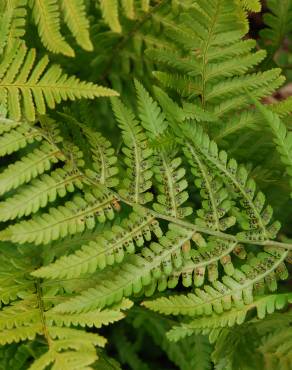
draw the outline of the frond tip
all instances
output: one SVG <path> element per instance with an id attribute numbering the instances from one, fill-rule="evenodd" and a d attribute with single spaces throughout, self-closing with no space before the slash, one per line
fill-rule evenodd
<path id="1" fill-rule="evenodd" d="M 10 119 L 19 120 L 24 116 L 30 121 L 35 121 L 36 111 L 41 114 L 45 114 L 47 106 L 52 109 L 60 102 L 66 100 L 74 100 L 84 98 L 92 99 L 96 97 L 105 96 L 114 96 L 118 94 L 110 89 L 96 85 L 90 82 L 81 81 L 74 76 L 67 76 L 58 65 L 53 65 L 49 66 L 49 59 L 45 55 L 36 65 L 36 53 L 35 49 L 28 50 L 26 46 L 21 42 L 17 41 L 11 49 L 4 54 L 4 58 L 0 65 L 0 96 L 2 100 L 8 108 Z"/>

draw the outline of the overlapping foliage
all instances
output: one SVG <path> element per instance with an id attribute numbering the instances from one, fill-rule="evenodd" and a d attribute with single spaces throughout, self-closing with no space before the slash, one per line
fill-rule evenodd
<path id="1" fill-rule="evenodd" d="M 288 208 L 291 195 L 292 142 L 287 118 L 292 109 L 290 100 L 264 107 L 260 100 L 269 96 L 284 82 L 280 69 L 261 70 L 266 54 L 265 50 L 254 51 L 257 43 L 245 37 L 248 31 L 247 11 L 260 11 L 260 2 L 256 0 L 120 1 L 13 0 L 5 2 L 1 9 L 0 58 L 0 151 L 1 161 L 0 184 L 0 250 L 1 256 L 0 369 L 120 369 L 124 366 L 135 370 L 167 368 L 152 353 L 162 350 L 178 369 L 263 369 L 288 369 L 291 364 L 290 304 L 292 295 L 288 280 L 292 246 L 289 241 L 291 220 Z M 46 55 L 36 63 L 36 51 L 25 44 L 53 53 L 54 63 L 50 67 Z M 84 51 L 74 48 L 78 57 L 71 59 L 54 55 L 75 56 L 71 43 L 72 35 Z M 29 20 L 37 27 L 39 37 L 31 35 Z M 81 98 L 97 99 L 92 102 L 66 103 Z M 244 366 L 247 354 L 251 360 L 250 367 Z"/>

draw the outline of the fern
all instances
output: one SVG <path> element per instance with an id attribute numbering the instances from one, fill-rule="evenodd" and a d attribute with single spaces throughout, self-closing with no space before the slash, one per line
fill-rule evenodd
<path id="1" fill-rule="evenodd" d="M 255 0 L 191 0 L 161 1 L 129 0 L 103 1 L 11 0 L 0 3 L 0 303 L 0 369 L 79 369 L 171 369 L 260 369 L 291 368 L 289 265 L 291 261 L 290 210 L 291 180 L 290 99 L 268 105 L 270 96 L 284 81 L 280 69 L 267 69 L 266 55 L 271 56 L 270 50 L 261 50 L 249 36 L 248 14 L 260 11 L 260 2 Z M 273 15 L 283 23 L 277 8 Z M 287 31 L 280 31 L 282 40 Z M 92 101 L 76 101 L 85 98 Z"/>
<path id="2" fill-rule="evenodd" d="M 292 4 L 290 0 L 284 1 L 280 3 L 273 0 L 269 0 L 267 4 L 270 11 L 264 15 L 264 21 L 267 27 L 261 31 L 261 36 L 269 46 L 270 52 L 273 53 L 279 48 L 284 37 L 291 31 L 292 9 Z"/>
<path id="3" fill-rule="evenodd" d="M 218 0 L 211 2 L 211 8 L 205 1 L 198 1 L 192 11 L 181 15 L 179 22 L 167 22 L 167 34 L 171 41 L 175 43 L 177 50 L 159 49 L 151 49 L 147 51 L 148 56 L 164 69 L 153 74 L 165 86 L 176 91 L 185 100 L 192 102 L 196 110 L 202 108 L 208 114 L 215 114 L 218 120 L 224 120 L 226 125 L 230 125 L 234 128 L 238 122 L 243 121 L 237 129 L 247 126 L 246 112 L 243 108 L 248 105 L 248 100 L 244 93 L 244 89 L 252 91 L 255 96 L 259 98 L 266 96 L 283 83 L 283 79 L 279 74 L 280 70 L 276 69 L 264 72 L 255 73 L 252 69 L 264 59 L 266 54 L 264 50 L 253 52 L 255 44 L 252 40 L 242 40 L 242 36 L 246 33 L 245 18 L 239 5 L 244 5 L 247 9 L 259 10 L 257 2 L 242 2 Z M 238 112 L 236 118 L 232 115 L 234 111 Z"/>
<path id="4" fill-rule="evenodd" d="M 269 124 L 273 134 L 275 137 L 274 141 L 277 146 L 277 150 L 278 150 L 281 157 L 281 160 L 287 169 L 287 172 L 290 177 L 292 176 L 292 136 L 290 132 L 287 132 L 285 125 L 281 120 L 277 114 L 272 112 L 268 110 L 262 105 L 258 102 L 254 101 L 257 107 L 265 119 L 268 124 Z"/>
<path id="5" fill-rule="evenodd" d="M 49 62 L 48 57 L 43 57 L 34 67 L 36 55 L 35 49 L 28 50 L 25 45 L 19 42 L 15 42 L 15 44 L 11 50 L 6 53 L 0 67 L 0 74 L 1 78 L 0 87 L 0 92 L 2 100 L 7 104 L 12 119 L 18 120 L 23 116 L 32 121 L 35 119 L 35 113 L 36 109 L 40 114 L 46 113 L 46 106 L 54 108 L 56 103 L 66 99 L 74 100 L 78 98 L 93 98 L 97 96 L 108 96 L 114 94 L 111 90 L 93 85 L 92 83 L 81 82 L 77 78 L 64 75 L 60 67 L 56 65 L 52 66 L 46 70 Z"/>
<path id="6" fill-rule="evenodd" d="M 104 0 L 100 0 L 100 7 L 105 21 L 114 32 L 121 33 L 122 29 L 119 18 L 119 6 L 120 4 L 124 14 L 128 19 L 132 20 L 136 18 L 136 10 L 137 12 L 136 5 L 139 10 L 144 12 L 148 12 L 150 8 L 150 0 L 110 0 L 108 1 Z"/>
<path id="7" fill-rule="evenodd" d="M 289 326 L 291 322 L 291 315 L 289 312 L 285 314 L 273 314 L 264 321 L 256 321 L 240 326 L 237 331 L 225 329 L 220 336 L 220 340 L 217 345 L 213 354 L 213 358 L 218 364 L 218 366 L 236 366 L 240 369 L 249 368 L 247 369 L 266 367 L 269 369 L 286 369 L 290 367 L 289 337 L 290 333 Z M 242 350 L 238 354 L 237 349 L 242 346 L 245 335 L 249 335 L 251 339 L 249 343 L 245 343 Z M 272 340 L 270 348 L 261 347 L 262 343 L 270 338 Z M 282 344 L 287 338 L 286 343 L 282 346 L 283 352 L 281 350 L 281 346 L 278 341 L 282 337 Z M 249 364 L 246 368 L 246 356 L 249 355 Z M 279 345 L 279 350 L 276 356 L 274 351 L 277 350 L 277 345 Z M 277 325 L 278 329 L 274 330 Z M 273 344 L 273 336 L 275 340 Z M 275 358 L 277 355 L 277 361 Z"/>
<path id="8" fill-rule="evenodd" d="M 204 334 L 209 333 L 211 342 L 221 333 L 217 330 L 226 326 L 230 327 L 243 324 L 249 311 L 255 308 L 257 309 L 257 314 L 260 319 L 263 319 L 267 313 L 269 314 L 273 313 L 275 309 L 282 309 L 291 299 L 291 294 L 281 294 L 277 295 L 271 295 L 263 296 L 257 299 L 252 303 L 243 307 L 234 308 L 225 312 L 222 316 L 215 313 L 205 319 L 205 317 L 181 323 L 179 326 L 173 326 L 166 336 L 172 341 L 177 341 L 181 339 L 186 335 L 190 335 L 194 333 L 202 333 Z"/>
<path id="9" fill-rule="evenodd" d="M 206 337 L 200 335 L 192 336 L 181 341 L 178 345 L 172 343 L 167 339 L 166 334 L 171 326 L 170 322 L 166 319 L 153 315 L 151 315 L 147 312 L 137 310 L 133 316 L 133 325 L 135 328 L 144 329 L 153 339 L 157 344 L 163 348 L 169 358 L 182 370 L 195 369 L 202 369 L 206 370 L 211 368 L 210 357 L 211 347 Z"/>

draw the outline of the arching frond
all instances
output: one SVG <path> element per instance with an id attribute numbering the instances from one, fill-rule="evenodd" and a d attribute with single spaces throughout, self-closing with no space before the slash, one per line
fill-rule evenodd
<path id="1" fill-rule="evenodd" d="M 109 193 L 103 193 L 95 189 L 91 192 L 86 192 L 83 198 L 79 196 L 75 196 L 72 200 L 65 203 L 65 206 L 60 206 L 56 208 L 51 208 L 48 213 L 33 216 L 31 220 L 19 222 L 9 227 L 0 233 L 0 240 L 8 240 L 22 244 L 28 242 L 38 244 L 46 244 L 54 240 L 81 232 L 86 228 L 92 229 L 96 224 L 96 217 L 99 222 L 105 222 L 105 219 L 114 219 L 114 212 L 111 204 L 114 200 L 114 196 Z"/>
<path id="2" fill-rule="evenodd" d="M 189 258 L 189 254 L 185 244 L 190 238 L 193 233 L 176 227 L 168 232 L 165 236 L 159 239 L 159 243 L 151 243 L 149 248 L 143 248 L 140 255 L 129 256 L 121 266 L 115 266 L 100 273 L 99 278 L 99 285 L 68 301 L 55 307 L 56 312 L 77 312 L 88 311 L 95 307 L 104 307 L 116 302 L 120 301 L 121 297 L 126 297 L 141 291 L 143 287 L 151 284 L 152 278 L 157 279 L 164 274 L 169 275 L 174 267 L 182 264 L 183 258 Z"/>
<path id="3" fill-rule="evenodd" d="M 48 68 L 49 60 L 45 55 L 40 61 L 36 63 L 36 53 L 35 49 L 28 49 L 23 43 L 16 41 L 11 49 L 6 51 L 3 59 L 0 64 L 0 93 L 1 99 L 8 107 L 10 118 L 17 120 L 24 116 L 32 122 L 35 118 L 36 111 L 43 115 L 46 111 L 46 107 L 52 108 L 63 100 L 73 100 L 83 98 L 92 98 L 100 96 L 108 96 L 117 95 L 111 90 L 103 87 L 97 86 L 90 82 L 83 82 L 74 76 L 68 77 L 58 65 L 53 65 Z"/>
<path id="4" fill-rule="evenodd" d="M 227 311 L 220 315 L 213 313 L 211 316 L 200 318 L 182 323 L 178 326 L 173 326 L 166 336 L 172 341 L 176 341 L 181 340 L 184 336 L 188 336 L 197 333 L 210 334 L 210 340 L 214 341 L 219 333 L 215 330 L 226 327 L 231 327 L 235 325 L 240 325 L 244 322 L 249 311 L 256 308 L 258 317 L 262 319 L 268 314 L 272 314 L 276 309 L 278 310 L 283 309 L 292 298 L 290 293 L 274 295 L 269 295 L 256 298 L 252 304 L 241 307 L 235 307 Z"/>
<path id="5" fill-rule="evenodd" d="M 151 240 L 151 231 L 160 238 L 162 233 L 157 222 L 151 214 L 144 213 L 140 211 L 142 213 L 131 213 L 128 219 L 124 219 L 121 225 L 114 225 L 110 231 L 108 230 L 101 234 L 93 241 L 76 251 L 73 255 L 65 256 L 61 258 L 51 265 L 42 267 L 41 269 L 33 273 L 34 276 L 48 278 L 54 278 L 75 277 L 96 271 L 96 269 L 103 269 L 108 265 L 112 265 L 123 261 L 125 254 L 134 254 L 136 247 L 141 248 L 145 241 Z"/>

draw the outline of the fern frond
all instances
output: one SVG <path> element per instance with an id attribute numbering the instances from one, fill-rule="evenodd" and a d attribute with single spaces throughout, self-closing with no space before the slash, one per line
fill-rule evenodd
<path id="1" fill-rule="evenodd" d="M 260 5 L 259 1 L 217 0 L 212 2 L 211 6 L 206 1 L 198 1 L 192 9 L 182 13 L 178 19 L 165 22 L 167 38 L 176 46 L 169 50 L 165 48 L 147 49 L 146 54 L 161 67 L 159 72 L 154 72 L 154 76 L 165 86 L 178 92 L 179 98 L 187 98 L 190 103 L 201 107 L 203 111 L 213 114 L 218 120 L 223 118 L 228 123 L 235 118 L 232 112 L 237 112 L 236 119 L 241 120 L 241 115 L 246 114 L 246 108 L 249 102 L 244 93 L 244 89 L 255 92 L 261 98 L 269 95 L 283 83 L 284 79 L 280 74 L 280 70 L 275 69 L 268 71 L 254 73 L 254 67 L 261 63 L 265 57 L 265 51 L 252 51 L 257 44 L 252 40 L 241 40 L 248 29 L 245 9 L 258 11 Z"/>
<path id="2" fill-rule="evenodd" d="M 124 365 L 128 365 L 131 369 L 150 370 L 150 369 L 146 362 L 142 359 L 137 350 L 133 341 L 129 339 L 122 329 L 123 328 L 117 328 L 114 333 L 112 337 L 112 342 L 115 346 L 117 348 L 119 361 Z"/>
<path id="3" fill-rule="evenodd" d="M 20 126 L 13 130 L 9 130 L 9 127 L 7 128 L 9 131 L 0 137 L 0 156 L 8 155 L 25 147 L 30 144 L 36 140 L 41 140 L 41 136 L 39 131 L 35 129 L 28 124 L 24 122 Z"/>
<path id="4" fill-rule="evenodd" d="M 122 6 L 124 10 L 126 17 L 133 20 L 134 18 L 135 20 L 135 11 L 134 0 L 121 0 Z"/>
<path id="5" fill-rule="evenodd" d="M 246 10 L 254 12 L 260 12 L 261 10 L 261 4 L 260 0 L 239 0 L 242 5 Z"/>
<path id="6" fill-rule="evenodd" d="M 139 13 L 139 16 L 141 12 L 149 12 L 150 8 L 150 0 L 99 0 L 101 12 L 104 19 L 105 23 L 107 23 L 111 30 L 116 33 L 122 33 L 122 27 L 119 14 L 120 13 L 130 20 L 136 20 Z"/>
<path id="7" fill-rule="evenodd" d="M 52 208 L 46 213 L 34 216 L 31 220 L 23 221 L 10 226 L 0 233 L 0 240 L 8 240 L 22 244 L 28 242 L 36 244 L 47 244 L 51 241 L 69 235 L 73 235 L 86 229 L 84 228 L 93 229 L 96 222 L 95 216 L 99 222 L 105 222 L 105 219 L 114 219 L 114 212 L 111 204 L 114 200 L 114 196 L 109 193 L 103 193 L 94 188 L 91 192 L 86 192 L 83 198 L 79 196 L 75 196 L 72 200 L 65 203 L 65 206 L 60 206 L 56 208 Z"/>
<path id="8" fill-rule="evenodd" d="M 46 1 L 36 0 L 29 0 L 29 5 L 32 11 L 32 15 L 34 20 L 38 28 L 38 32 L 42 41 L 42 42 L 47 49 L 55 53 L 61 53 L 67 56 L 73 57 L 75 55 L 74 51 L 70 46 L 64 39 L 60 31 L 60 13 L 59 4 L 57 0 L 50 0 Z"/>
<path id="9" fill-rule="evenodd" d="M 9 34 L 9 30 L 11 26 L 11 11 L 10 13 L 6 11 L 2 15 L 1 13 L 0 19 L 1 23 L 0 30 L 0 55 L 2 55 L 5 47 L 7 44 Z"/>
<path id="10" fill-rule="evenodd" d="M 0 302 L 6 305 L 13 301 L 17 300 L 19 297 L 24 299 L 29 296 L 35 291 L 35 287 L 34 283 L 32 279 L 27 279 L 26 274 L 34 270 L 34 265 L 31 260 L 28 256 L 23 255 L 17 251 L 19 253 L 12 252 L 9 245 L 5 246 L 2 242 L 1 249 L 1 262 L 0 285 Z M 28 247 L 27 251 L 31 251 Z"/>
<path id="11" fill-rule="evenodd" d="M 249 311 L 256 308 L 258 318 L 263 319 L 267 314 L 271 314 L 276 310 L 283 309 L 292 299 L 291 293 L 283 293 L 281 294 L 273 294 L 254 298 L 256 299 L 250 304 L 243 307 L 235 307 L 219 315 L 215 313 L 209 316 L 200 318 L 182 323 L 178 326 L 173 326 L 167 334 L 168 339 L 172 341 L 177 341 L 182 339 L 185 335 L 187 336 L 196 333 L 210 334 L 210 339 L 214 340 L 214 333 L 218 328 L 229 327 L 236 325 L 240 325 L 244 322 Z"/>
<path id="12" fill-rule="evenodd" d="M 292 25 L 291 27 L 292 19 L 292 0 L 286 0 L 279 2 L 275 0 L 268 0 L 267 5 L 270 12 L 264 14 L 264 23 L 268 26 L 259 32 L 261 36 L 267 44 L 270 52 L 274 53 L 281 45 L 283 39 L 288 32 L 292 30 Z"/>
<path id="13" fill-rule="evenodd" d="M 8 165 L 6 169 L 0 174 L 0 193 L 1 195 L 10 190 L 16 188 L 21 185 L 30 181 L 31 179 L 36 177 L 46 171 L 50 169 L 53 163 L 57 163 L 59 160 L 64 161 L 64 156 L 57 147 L 46 142 L 45 142 L 38 148 L 37 148 L 27 155 L 22 157 L 22 159 L 12 164 Z"/>
<path id="14" fill-rule="evenodd" d="M 90 39 L 89 30 L 89 21 L 86 15 L 84 0 L 61 0 L 61 7 L 64 14 L 64 20 L 70 30 L 75 38 L 78 44 L 84 49 L 88 51 L 92 51 L 93 47 L 92 43 Z"/>
<path id="15" fill-rule="evenodd" d="M 92 327 L 99 328 L 104 325 L 108 325 L 116 321 L 122 320 L 125 316 L 123 311 L 130 308 L 133 304 L 130 300 L 124 299 L 119 305 L 115 305 L 112 309 L 95 310 L 84 313 L 72 314 L 67 314 L 65 315 L 54 312 L 47 311 L 46 318 L 48 325 L 53 326 L 54 323 L 59 327 L 63 326 L 70 327 L 70 325 L 85 327 Z"/>
<path id="16" fill-rule="evenodd" d="M 83 246 L 72 255 L 64 256 L 51 265 L 45 266 L 33 273 L 34 276 L 46 278 L 67 278 L 80 276 L 80 275 L 93 272 L 97 269 L 104 269 L 107 265 L 111 265 L 122 262 L 126 254 L 133 254 L 135 251 L 135 246 L 141 248 L 145 242 L 151 240 L 151 232 L 160 238 L 162 234 L 158 223 L 150 213 L 141 211 L 138 213 L 131 213 L 128 218 L 123 220 L 121 224 L 114 225 L 111 230 L 107 230 L 88 244 Z"/>
<path id="17" fill-rule="evenodd" d="M 175 344 L 168 340 L 166 335 L 171 327 L 170 322 L 166 319 L 154 314 L 152 314 L 146 311 L 140 311 L 136 309 L 133 316 L 133 326 L 139 329 L 143 328 L 153 339 L 155 343 L 163 349 L 171 360 L 182 370 L 211 370 L 211 352 L 212 348 L 208 341 L 208 338 L 201 335 L 192 336 L 181 341 Z"/>
<path id="18" fill-rule="evenodd" d="M 121 26 L 119 21 L 118 10 L 118 0 L 100 0 L 100 4 L 102 12 L 105 22 L 109 24 L 110 28 L 115 32 L 119 33 L 122 31 Z"/>
<path id="19" fill-rule="evenodd" d="M 265 196 L 260 192 L 256 193 L 256 185 L 253 179 L 249 179 L 247 170 L 242 166 L 238 166 L 237 162 L 233 159 L 228 160 L 226 151 L 219 151 L 215 142 L 210 140 L 199 125 L 192 125 L 184 126 L 185 137 L 190 138 L 196 150 L 208 164 L 226 184 L 230 184 L 241 199 L 240 204 L 246 209 L 245 216 L 240 221 L 240 217 L 238 220 L 245 231 L 238 233 L 237 236 L 239 239 L 248 239 L 253 240 L 257 239 L 274 237 L 279 227 L 277 222 L 269 226 L 272 214 L 272 210 L 270 206 L 265 206 Z"/>
<path id="20" fill-rule="evenodd" d="M 292 351 L 292 332 L 291 328 L 286 328 L 282 329 L 279 329 L 263 338 L 260 346 L 257 350 L 263 355 L 264 359 L 265 369 L 270 370 L 277 370 L 275 369 L 288 370 L 292 365 L 292 359 L 291 355 Z"/>
<path id="21" fill-rule="evenodd" d="M 29 370 L 43 370 L 51 364 L 57 369 L 71 370 L 84 369 L 88 369 L 88 365 L 92 364 L 97 358 L 96 352 L 94 347 L 95 345 L 104 346 L 105 344 L 105 339 L 97 334 L 81 332 L 82 331 L 66 328 L 50 328 L 49 333 L 55 340 L 50 343 L 49 350 L 41 356 L 30 366 Z"/>
<path id="22" fill-rule="evenodd" d="M 184 149 L 184 152 L 192 167 L 192 171 L 196 178 L 195 184 L 200 190 L 200 194 L 203 200 L 202 204 L 203 208 L 197 211 L 199 217 L 196 219 L 196 223 L 201 226 L 223 231 L 235 224 L 236 220 L 234 216 L 225 217 L 232 205 L 232 201 L 229 198 L 227 189 L 223 185 L 223 181 L 210 170 L 201 159 L 192 146 L 187 143 Z"/>
<path id="23" fill-rule="evenodd" d="M 273 134 L 276 146 L 281 158 L 281 160 L 285 167 L 290 178 L 292 178 L 292 133 L 287 131 L 285 124 L 281 120 L 277 114 L 269 110 L 261 104 L 254 99 L 252 99 L 257 108 L 260 112 L 265 120 L 269 125 Z M 292 189 L 292 180 L 290 180 L 291 186 Z"/>
<path id="24" fill-rule="evenodd" d="M 16 121 L 11 120 L 3 117 L 0 117 L 0 135 L 4 135 L 3 134 L 10 131 L 18 126 L 22 124 L 22 122 Z"/>
<path id="25" fill-rule="evenodd" d="M 2 345 L 9 344 L 14 342 L 18 342 L 26 340 L 33 340 L 36 336 L 37 334 L 41 334 L 42 332 L 42 327 L 40 323 L 36 323 L 29 326 L 24 326 L 19 328 L 15 328 L 3 330 L 0 333 L 0 344 Z"/>
<path id="26" fill-rule="evenodd" d="M 136 80 L 135 85 L 137 96 L 137 100 L 139 115 L 141 122 L 142 126 L 144 127 L 148 134 L 151 139 L 157 138 L 166 130 L 167 126 L 167 122 L 164 114 L 161 110 L 157 103 L 153 100 L 149 94 L 141 84 L 141 83 Z"/>
<path id="27" fill-rule="evenodd" d="M 57 197 L 64 197 L 69 192 L 73 192 L 77 188 L 82 189 L 83 185 L 83 176 L 78 171 L 70 169 L 70 166 L 65 166 L 63 169 L 59 168 L 49 174 L 44 174 L 37 179 L 32 180 L 30 184 L 20 187 L 15 195 L 0 203 L 0 220 L 5 221 L 30 215 L 32 213 L 36 213 L 41 208 L 46 207 L 49 202 L 54 202 Z"/>
<path id="28" fill-rule="evenodd" d="M 138 204 L 143 204 L 152 200 L 152 194 L 148 191 L 152 184 L 151 180 L 152 174 L 151 167 L 153 150 L 147 146 L 147 138 L 141 127 L 135 118 L 134 114 L 117 99 L 112 99 L 112 104 L 114 113 L 122 132 L 123 138 L 125 145 L 123 152 L 125 156 L 125 163 L 127 167 L 126 172 L 126 177 L 122 183 L 122 187 L 119 191 L 122 196 Z"/>
<path id="29" fill-rule="evenodd" d="M 22 326 L 30 326 L 30 324 L 35 323 L 39 320 L 39 313 L 37 307 L 35 308 L 30 307 L 31 302 L 30 300 L 24 301 L 19 302 L 19 301 L 15 303 L 10 306 L 5 307 L 0 313 L 0 325 L 1 331 L 8 329 L 10 330 L 14 328 L 19 328 Z"/>
<path id="30" fill-rule="evenodd" d="M 250 305 L 253 301 L 253 287 L 264 278 L 267 285 L 273 292 L 275 289 L 274 284 L 276 284 L 276 277 L 274 272 L 278 266 L 282 264 L 288 252 L 282 252 L 279 257 L 266 253 L 261 253 L 251 261 L 254 271 L 249 264 L 242 266 L 240 270 L 236 268 L 232 277 L 227 276 L 223 276 L 222 281 L 217 280 L 213 282 L 212 286 L 205 285 L 203 289 L 196 289 L 194 294 L 169 296 L 168 298 L 164 297 L 151 301 L 144 301 L 144 306 L 158 312 L 166 314 L 195 316 L 200 315 L 211 315 L 213 311 L 218 314 L 222 314 L 224 310 L 229 310 L 234 306 L 240 308 L 246 305 Z M 259 274 L 257 271 L 261 271 Z M 271 279 L 273 282 L 271 285 Z"/>
<path id="31" fill-rule="evenodd" d="M 182 160 L 180 157 L 176 157 L 176 151 L 173 147 L 168 150 L 163 148 L 156 150 L 156 155 L 155 178 L 157 182 L 158 193 L 157 198 L 158 203 L 153 203 L 153 209 L 161 213 L 177 218 L 184 218 L 192 213 L 192 207 L 181 207 L 183 203 L 187 201 L 188 197 L 188 194 L 186 190 L 188 184 L 185 178 L 185 174 L 186 172 L 184 168 L 180 167 Z"/>
<path id="32" fill-rule="evenodd" d="M 219 276 L 218 261 L 222 266 L 225 273 L 231 277 L 234 272 L 234 268 L 230 254 L 232 252 L 242 258 L 245 258 L 245 251 L 235 242 L 216 238 L 210 239 L 206 242 L 200 233 L 196 233 L 192 236 L 192 240 L 198 245 L 198 249 L 191 249 L 191 259 L 187 261 L 179 268 L 173 271 L 169 276 L 167 282 L 167 287 L 172 289 L 176 287 L 179 282 L 179 278 L 181 277 L 183 286 L 187 287 L 194 286 L 199 287 L 203 285 L 206 279 L 212 282 L 217 280 Z"/>
<path id="33" fill-rule="evenodd" d="M 288 116 L 292 113 L 292 95 L 284 100 L 276 102 L 276 103 L 270 105 L 269 108 L 271 110 L 282 118 Z"/>
<path id="34" fill-rule="evenodd" d="M 98 355 L 98 359 L 97 363 L 94 364 L 94 370 L 122 370 L 121 366 L 120 365 L 114 358 L 108 357 L 108 355 L 104 352 L 106 351 L 99 350 L 97 351 Z"/>
<path id="35" fill-rule="evenodd" d="M 102 308 L 115 302 L 120 301 L 122 297 L 126 297 L 141 291 L 143 287 L 151 286 L 153 279 L 158 279 L 164 274 L 169 275 L 175 266 L 180 266 L 184 259 L 189 258 L 188 242 L 191 237 L 192 233 L 176 226 L 174 226 L 165 236 L 159 239 L 159 243 L 151 243 L 149 248 L 143 248 L 140 255 L 129 256 L 120 266 L 116 266 L 107 269 L 103 272 L 99 273 L 99 283 L 93 288 L 83 292 L 81 295 L 71 299 L 55 307 L 55 312 L 79 312 L 88 311 L 97 307 Z"/>
<path id="36" fill-rule="evenodd" d="M 117 95 L 112 90 L 95 85 L 89 82 L 83 82 L 73 76 L 70 77 L 63 73 L 61 68 L 57 65 L 53 65 L 48 68 L 49 60 L 47 56 L 44 57 L 35 65 L 36 51 L 33 49 L 28 50 L 23 43 L 16 41 L 10 51 L 6 52 L 0 66 L 0 94 L 1 98 L 8 108 L 10 117 L 18 121 L 23 115 L 30 121 L 35 120 L 35 113 L 45 114 L 46 110 L 46 106 L 53 108 L 63 100 L 73 100 L 83 98 L 93 98 L 99 96 L 106 96 Z"/>
<path id="37" fill-rule="evenodd" d="M 26 10 L 27 0 L 9 0 L 11 1 L 6 1 L 5 6 L 5 11 L 3 15 L 3 19 L 2 21 L 5 27 L 5 23 L 10 25 L 7 33 L 5 39 L 5 43 L 8 49 L 13 45 L 15 39 L 18 39 L 23 37 L 25 33 L 25 29 L 24 27 L 26 22 L 25 19 L 27 12 Z M 0 54 L 2 53 L 4 46 L 0 41 Z"/>
<path id="38" fill-rule="evenodd" d="M 212 355 L 213 360 L 219 368 L 224 364 L 228 368 L 234 368 L 234 366 L 241 368 L 245 367 L 246 363 L 246 358 L 248 358 L 249 369 L 261 368 L 274 369 L 272 370 L 281 369 L 285 370 L 290 368 L 289 358 L 290 348 L 290 338 L 291 315 L 289 311 L 285 313 L 269 315 L 265 320 L 251 320 L 235 329 L 223 329 L 216 343 L 214 351 Z M 262 343 L 272 338 L 270 349 L 267 345 L 267 352 L 263 350 Z M 280 350 L 277 355 L 277 346 Z M 282 336 L 282 342 L 278 341 Z M 245 339 L 249 338 L 248 343 Z M 273 343 L 273 337 L 274 336 L 275 340 Z M 282 353 L 281 349 L 285 350 Z"/>

